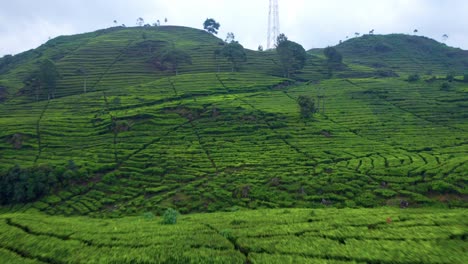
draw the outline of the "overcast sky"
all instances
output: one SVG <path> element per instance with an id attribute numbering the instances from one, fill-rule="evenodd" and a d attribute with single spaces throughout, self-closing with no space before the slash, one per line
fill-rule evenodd
<path id="1" fill-rule="evenodd" d="M 260 45 L 266 45 L 269 0 L 0 0 L 0 56 L 7 54 L 15 54 L 38 46 L 47 41 L 49 37 L 87 32 L 112 26 L 115 19 L 120 24 L 135 26 L 137 17 L 142 17 L 149 24 L 168 18 L 168 25 L 177 25 L 201 28 L 204 20 L 209 17 L 215 19 L 222 25 L 218 36 L 224 39 L 227 32 L 233 32 L 242 45 L 253 50 Z M 365 33 L 374 28 L 376 34 L 399 33 L 412 33 L 414 29 L 418 29 L 420 35 L 424 35 L 441 41 L 443 33 L 448 35 L 447 45 L 468 49 L 468 0 L 279 0 L 280 29 L 288 38 L 301 44 L 307 49 L 334 45 L 348 36 L 353 36 L 354 32 Z"/>

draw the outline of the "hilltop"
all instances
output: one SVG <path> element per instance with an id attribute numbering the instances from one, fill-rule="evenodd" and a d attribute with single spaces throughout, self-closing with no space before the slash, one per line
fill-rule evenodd
<path id="1" fill-rule="evenodd" d="M 1 192 L 9 210 L 38 209 L 49 214 L 103 216 L 134 215 L 149 211 L 161 213 L 166 207 L 174 207 L 183 213 L 232 210 L 241 208 L 326 207 L 430 206 L 465 207 L 466 201 L 468 123 L 467 118 L 468 86 L 459 75 L 450 83 L 440 77 L 408 82 L 406 76 L 415 72 L 411 65 L 441 73 L 462 71 L 463 56 L 449 57 L 445 66 L 437 62 L 449 51 L 462 52 L 418 37 L 408 38 L 439 47 L 425 53 L 410 52 L 418 46 L 400 35 L 362 37 L 347 41 L 336 47 L 344 56 L 345 64 L 331 76 L 327 74 L 326 61 L 320 54 L 308 55 L 306 67 L 289 79 L 283 77 L 274 51 L 247 51 L 247 62 L 233 73 L 228 62 L 214 57 L 214 52 L 224 41 L 198 29 L 170 26 L 150 28 L 114 28 L 51 40 L 37 49 L 20 54 L 0 63 L 0 85 L 4 100 L 0 105 L 0 167 L 3 183 Z M 60 74 L 55 99 L 41 94 L 37 99 L 25 87 L 24 80 L 45 58 L 54 61 Z M 161 69 L 151 63 L 151 56 L 172 45 L 191 54 L 193 64 L 182 64 L 176 77 L 172 71 Z M 310 119 L 301 116 L 297 100 L 301 96 L 309 96 L 315 100 L 316 111 Z M 379 40 L 390 48 L 384 57 L 366 53 L 372 40 Z M 377 73 L 382 67 L 374 65 L 375 61 L 386 63 L 385 67 L 396 71 L 403 77 L 379 78 Z M 398 67 L 383 58 L 393 58 L 399 50 L 405 54 L 416 53 L 424 63 L 415 63 L 410 56 L 397 56 Z"/>
<path id="2" fill-rule="evenodd" d="M 431 74 L 445 75 L 451 72 L 462 75 L 468 71 L 468 51 L 450 47 L 427 37 L 401 34 L 379 35 L 367 35 L 350 39 L 334 47 L 343 55 L 346 62 L 356 64 L 363 65 L 377 69 L 386 70 L 392 70 L 398 73 L 408 74 L 433 75 Z M 324 49 L 315 49 L 310 51 L 310 54 L 321 55 Z"/>

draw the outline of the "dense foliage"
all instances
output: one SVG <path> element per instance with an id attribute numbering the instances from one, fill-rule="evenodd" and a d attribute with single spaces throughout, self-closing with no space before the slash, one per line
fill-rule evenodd
<path id="1" fill-rule="evenodd" d="M 265 210 L 183 215 L 175 225 L 163 225 L 160 218 L 142 216 L 111 219 L 95 219 L 80 217 L 53 217 L 35 213 L 0 214 L 0 263 L 154 263 L 279 263 L 392 263 L 399 264 L 414 263 L 463 264 L 468 262 L 466 235 L 468 225 L 465 210 L 415 209 L 381 209 L 289 209 Z"/>
<path id="2" fill-rule="evenodd" d="M 304 48 L 299 44 L 289 40 L 287 38 L 284 34 L 280 34 L 282 35 L 278 36 L 276 47 L 276 51 L 279 57 L 279 60 L 282 66 L 285 77 L 289 78 L 295 72 L 304 68 L 307 58 L 307 54 Z"/>
<path id="3" fill-rule="evenodd" d="M 55 167 L 48 165 L 35 166 L 30 168 L 22 168 L 18 165 L 16 165 L 6 172 L 0 172 L 0 204 L 22 203 L 34 201 L 39 198 L 50 193 L 50 192 L 58 187 L 65 188 L 72 181 L 83 180 L 81 174 L 73 161 L 70 161 L 67 167 Z"/>
<path id="4" fill-rule="evenodd" d="M 217 34 L 220 26 L 221 25 L 212 18 L 208 18 L 210 19 L 206 19 L 203 25 L 203 28 L 208 32 L 213 34 Z"/>
<path id="5" fill-rule="evenodd" d="M 243 46 L 238 42 L 236 41 L 232 41 L 230 42 L 225 44 L 221 51 L 222 55 L 231 63 L 232 67 L 232 72 L 233 72 L 238 69 L 239 69 L 240 64 L 246 61 L 247 59 L 246 53 Z"/>

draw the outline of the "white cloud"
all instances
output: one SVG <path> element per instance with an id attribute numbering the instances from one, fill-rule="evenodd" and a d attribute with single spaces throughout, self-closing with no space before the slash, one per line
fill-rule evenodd
<path id="1" fill-rule="evenodd" d="M 167 16 L 169 24 L 201 28 L 204 20 L 211 16 L 221 23 L 220 38 L 224 38 L 227 32 L 234 32 L 238 40 L 246 47 L 256 49 L 259 44 L 266 45 L 268 10 L 268 0 L 164 0 L 135 0 L 131 1 L 121 0 L 43 0 L 39 1 L 23 0 L 3 2 L 0 11 L 0 33 L 1 37 L 0 55 L 16 53 L 36 47 L 46 41 L 48 37 L 86 32 L 112 26 L 114 19 L 129 26 L 134 26 L 138 17 L 143 17 L 147 23 L 154 23 L 158 19 L 162 22 Z M 466 33 L 468 26 L 468 19 L 463 19 L 468 12 L 468 1 L 460 0 L 439 1 L 435 0 L 326 0 L 279 0 L 281 29 L 291 40 L 301 43 L 306 49 L 336 44 L 356 32 L 365 33 L 374 28 L 377 34 L 398 33 L 411 33 L 416 27 L 421 34 L 440 40 L 443 34 L 450 35 L 447 44 L 468 49 L 468 37 Z"/>

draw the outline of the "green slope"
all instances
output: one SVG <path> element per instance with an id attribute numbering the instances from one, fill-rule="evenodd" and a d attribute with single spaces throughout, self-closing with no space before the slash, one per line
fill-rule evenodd
<path id="1" fill-rule="evenodd" d="M 183 212 L 227 210 L 234 207 L 259 208 L 294 207 L 371 207 L 385 205 L 399 205 L 403 199 L 413 206 L 441 205 L 446 206 L 466 206 L 467 193 L 466 188 L 468 165 L 468 125 L 466 113 L 468 98 L 468 83 L 454 82 L 444 89 L 440 80 L 409 83 L 399 78 L 356 78 L 372 74 L 372 68 L 349 64 L 332 79 L 324 80 L 326 68 L 322 59 L 311 56 L 305 69 L 295 76 L 308 82 L 295 82 L 278 76 L 274 52 L 248 52 L 248 62 L 239 73 L 230 73 L 230 66 L 224 61 L 218 74 L 213 54 L 220 40 L 203 31 L 179 27 L 160 27 L 156 28 L 117 28 L 55 39 L 37 49 L 20 55 L 1 74 L 0 84 L 8 88 L 7 100 L 0 104 L 0 174 L 6 180 L 13 165 L 17 164 L 24 168 L 47 165 L 55 168 L 51 175 L 32 175 L 29 179 L 42 179 L 53 187 L 50 194 L 31 204 L 12 206 L 16 208 L 31 206 L 50 214 L 109 216 L 136 214 L 146 211 L 160 211 L 171 206 Z M 56 99 L 34 101 L 30 94 L 17 94 L 22 88 L 22 79 L 44 58 L 54 59 L 63 77 L 60 81 Z M 194 64 L 183 66 L 178 76 L 154 68 L 147 62 L 151 52 L 172 44 L 192 54 Z M 301 95 L 311 95 L 321 110 L 308 120 L 301 118 L 296 100 Z M 18 189 L 17 195 L 28 196 L 35 192 L 34 181 L 28 181 L 29 173 L 20 173 L 19 179 L 25 184 L 2 189 L 5 193 Z M 81 67 L 89 72 L 87 93 L 83 92 L 83 76 L 76 74 Z"/>
<path id="2" fill-rule="evenodd" d="M 358 64 L 378 69 L 389 69 L 401 74 L 412 74 L 417 73 L 421 75 L 426 74 L 430 75 L 434 74 L 443 75 L 453 72 L 460 75 L 468 72 L 468 51 L 450 47 L 426 37 L 397 34 L 392 34 L 388 35 L 366 35 L 348 40 L 336 46 L 337 50 L 341 52 L 345 61 L 349 63 Z M 309 52 L 311 54 L 322 55 L 323 49 L 316 49 Z"/>
<path id="3" fill-rule="evenodd" d="M 424 210 L 407 209 L 403 210 L 383 208 L 379 209 L 305 209 L 242 211 L 229 213 L 195 214 L 179 217 L 177 225 L 162 225 L 159 217 L 153 219 L 150 213 L 140 217 L 130 217 L 115 219 L 92 219 L 81 217 L 52 217 L 34 213 L 0 214 L 0 262 L 5 263 L 267 263 L 425 263 L 464 263 L 468 262 L 466 235 L 468 231 L 468 223 L 464 210 L 442 210 L 438 209 Z"/>
<path id="4" fill-rule="evenodd" d="M 58 81 L 56 97 L 60 97 L 83 93 L 85 78 L 87 85 L 87 91 L 100 91 L 144 83 L 172 75 L 170 71 L 161 69 L 151 63 L 149 59 L 166 48 L 173 47 L 186 51 L 192 56 L 192 64 L 181 65 L 180 73 L 201 73 L 231 70 L 230 64 L 223 58 L 215 59 L 214 50 L 222 48 L 222 40 L 202 30 L 175 26 L 163 26 L 161 27 L 111 28 L 94 32 L 70 36 L 64 36 L 53 39 L 36 49 L 15 56 L 11 58 L 1 58 L 0 63 L 0 94 L 4 99 L 25 101 L 34 99 L 32 95 L 25 91 L 23 81 L 33 70 L 37 69 L 41 60 L 50 59 L 55 62 L 62 78 Z M 241 66 L 240 71 L 262 74 L 281 76 L 281 72 L 275 52 L 259 52 L 247 50 L 248 61 Z M 325 73 L 322 69 L 323 60 L 310 55 L 307 67 L 297 75 L 302 78 L 313 79 L 322 79 Z M 354 70 L 348 70 L 343 73 L 354 74 Z M 84 70 L 86 75 L 79 74 L 79 70 Z M 48 99 L 43 95 L 41 99 Z"/>

